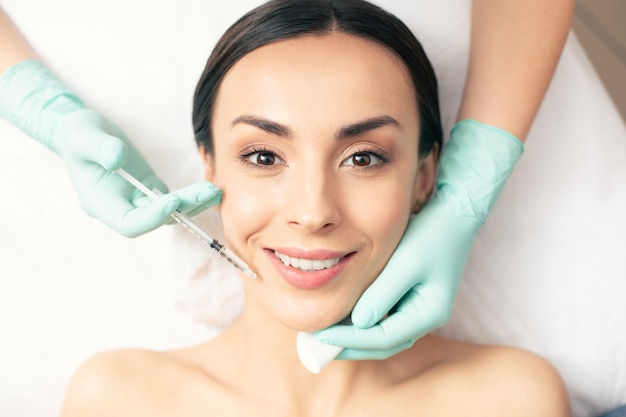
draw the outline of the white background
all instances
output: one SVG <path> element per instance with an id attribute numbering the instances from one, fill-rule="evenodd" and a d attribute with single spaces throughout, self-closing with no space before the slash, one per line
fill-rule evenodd
<path id="1" fill-rule="evenodd" d="M 568 383 L 577 415 L 588 416 L 626 402 L 626 218 L 626 130 L 575 39 L 571 37 L 551 89 L 527 141 L 527 150 L 477 241 L 452 319 L 442 333 L 475 341 L 518 345 L 544 355 L 556 365 Z M 67 379 L 83 358 L 99 350 L 125 346 L 140 346 L 158 349 L 185 345 L 208 338 L 216 331 L 195 323 L 173 306 L 192 307 L 196 317 L 222 326 L 235 316 L 240 305 L 237 280 L 211 260 L 211 255 L 174 228 L 165 228 L 135 240 L 122 238 L 82 212 L 60 159 L 0 120 L 0 416 L 53 416 L 59 408 Z M 130 136 L 160 176 L 174 189 L 201 178 L 200 162 L 194 145 L 190 119 L 192 92 L 213 44 L 229 24 L 258 2 L 239 0 L 228 4 L 190 0 L 110 0 L 97 3 L 74 0 L 1 0 L 2 5 L 53 71 L 90 106 L 115 121 Z M 419 37 L 434 64 L 440 83 L 443 119 L 447 131 L 453 125 L 466 70 L 468 30 L 468 2 L 457 0 L 438 2 L 378 1 L 406 21 Z M 199 220 L 217 234 L 215 213 L 207 213 Z"/>

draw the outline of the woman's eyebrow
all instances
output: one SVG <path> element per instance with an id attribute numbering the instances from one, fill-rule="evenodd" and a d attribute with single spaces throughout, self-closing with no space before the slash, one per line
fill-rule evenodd
<path id="1" fill-rule="evenodd" d="M 292 138 L 293 135 L 291 129 L 284 125 L 267 119 L 255 116 L 246 115 L 240 116 L 233 120 L 231 124 L 231 128 L 240 123 L 250 125 L 260 129 L 270 134 L 286 138 Z"/>
<path id="2" fill-rule="evenodd" d="M 395 119 L 387 115 L 369 118 L 343 127 L 338 130 L 335 135 L 335 139 L 339 140 L 358 136 L 370 131 L 384 126 L 391 125 L 401 128 L 401 124 Z M 293 131 L 287 126 L 282 124 L 262 117 L 248 115 L 244 115 L 238 117 L 231 122 L 232 127 L 238 124 L 246 124 L 255 127 L 273 135 L 289 139 L 293 138 Z"/>
<path id="3" fill-rule="evenodd" d="M 402 125 L 395 119 L 387 115 L 367 119 L 362 121 L 345 126 L 338 130 L 334 137 L 338 140 L 355 137 L 384 126 L 392 125 L 402 129 Z"/>

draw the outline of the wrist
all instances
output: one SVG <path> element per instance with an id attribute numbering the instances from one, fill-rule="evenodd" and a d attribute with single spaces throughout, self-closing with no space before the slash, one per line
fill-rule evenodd
<path id="1" fill-rule="evenodd" d="M 450 140 L 443 149 L 437 180 L 437 193 L 443 198 L 450 197 L 455 199 L 460 209 L 466 214 L 476 217 L 481 223 L 485 221 L 502 190 L 515 165 L 523 153 L 525 147 L 514 135 L 501 129 L 469 119 L 460 122 L 455 125 L 451 132 Z"/>
<path id="2" fill-rule="evenodd" d="M 492 135 L 495 139 L 499 138 L 511 141 L 508 146 L 518 147 L 523 154 L 524 149 L 524 145 L 522 141 L 512 133 L 497 127 L 480 122 L 474 119 L 463 119 L 456 123 L 451 130 L 451 136 L 453 136 L 455 131 L 466 130 L 474 132 L 474 134 L 483 133 Z"/>
<path id="3" fill-rule="evenodd" d="M 85 108 L 81 100 L 50 72 L 44 64 L 35 60 L 24 60 L 12 66 L 0 75 L 0 115 L 32 137 L 54 151 L 51 147 L 51 140 L 57 120 L 62 115 Z"/>

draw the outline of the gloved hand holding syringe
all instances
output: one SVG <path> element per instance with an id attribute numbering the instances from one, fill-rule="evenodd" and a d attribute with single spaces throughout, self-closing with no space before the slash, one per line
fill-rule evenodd
<path id="1" fill-rule="evenodd" d="M 170 216 L 188 230 L 200 240 L 218 253 L 222 257 L 240 271 L 256 280 L 256 274 L 251 270 L 247 264 L 231 251 L 220 243 L 217 239 L 211 237 L 205 232 L 187 216 L 177 210 Z M 114 171 L 142 192 L 152 201 L 158 198 L 162 193 L 157 189 L 151 190 L 123 169 L 119 169 Z"/>

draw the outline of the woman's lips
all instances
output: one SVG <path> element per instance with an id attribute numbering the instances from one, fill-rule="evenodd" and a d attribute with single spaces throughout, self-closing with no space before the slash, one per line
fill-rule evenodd
<path id="1" fill-rule="evenodd" d="M 266 249 L 265 251 L 273 265 L 284 279 L 291 285 L 297 288 L 304 289 L 313 289 L 321 287 L 338 276 L 347 264 L 354 252 L 346 254 L 336 252 L 317 250 L 319 251 L 305 251 L 289 248 L 291 249 Z"/>

